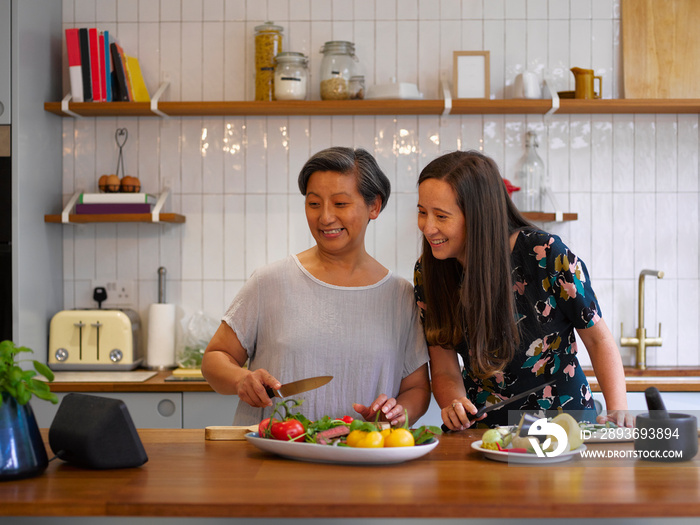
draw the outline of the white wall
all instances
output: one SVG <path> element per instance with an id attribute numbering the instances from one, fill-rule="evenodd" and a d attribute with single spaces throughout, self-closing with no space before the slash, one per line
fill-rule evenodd
<path id="1" fill-rule="evenodd" d="M 138 308 L 145 320 L 148 305 L 157 299 L 157 268 L 162 265 L 168 269 L 168 300 L 178 304 L 182 315 L 201 309 L 218 318 L 253 268 L 306 248 L 310 241 L 296 184 L 297 173 L 310 154 L 331 145 L 364 147 L 372 151 L 392 181 L 393 193 L 386 210 L 368 233 L 368 249 L 385 265 L 410 280 L 419 244 L 415 223 L 416 181 L 420 169 L 437 155 L 449 150 L 478 148 L 496 159 L 506 178 L 511 178 L 522 154 L 526 129 L 538 132 L 541 152 L 561 208 L 580 214 L 578 222 L 543 225 L 561 236 L 588 265 L 607 323 L 619 339 L 621 321 L 629 337 L 636 326 L 636 278 L 643 267 L 665 271 L 663 281 L 647 280 L 646 323 L 650 335 L 656 335 L 658 322 L 663 322 L 663 348 L 648 350 L 648 365 L 700 365 L 699 226 L 698 115 L 602 115 L 555 115 L 549 122 L 539 115 L 434 116 L 105 118 L 63 119 L 63 201 L 77 189 L 95 190 L 98 176 L 116 171 L 117 151 L 113 138 L 116 127 L 128 127 L 129 139 L 124 151 L 127 172 L 140 177 L 145 191 L 157 193 L 166 183 L 174 188 L 169 210 L 187 215 L 185 225 L 116 224 L 63 226 L 65 307 L 92 307 L 92 279 L 134 279 L 138 287 Z M 318 98 L 319 49 L 326 40 L 354 40 L 369 85 L 395 77 L 400 81 L 417 83 L 426 98 L 439 98 L 439 75 L 452 70 L 452 51 L 489 49 L 491 60 L 491 98 L 508 98 L 515 75 L 527 68 L 550 75 L 559 90 L 574 89 L 570 66 L 592 68 L 603 77 L 603 98 L 621 97 L 620 1 L 616 0 L 256 0 L 63 0 L 63 27 L 95 26 L 115 33 L 128 53 L 138 56 L 152 94 L 162 78 L 171 81 L 164 100 L 253 100 L 253 27 L 269 19 L 285 28 L 285 49 L 309 54 L 314 98 Z M 621 349 L 625 363 L 632 364 L 634 349 Z M 68 84 L 64 57 L 64 92 Z"/>

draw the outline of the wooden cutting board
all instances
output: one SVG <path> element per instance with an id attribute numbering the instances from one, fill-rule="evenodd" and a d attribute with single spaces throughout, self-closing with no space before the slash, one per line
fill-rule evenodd
<path id="1" fill-rule="evenodd" d="M 621 8 L 622 40 L 624 84 L 624 98 L 635 99 L 643 98 L 664 99 L 700 98 L 700 0 L 622 0 Z"/>

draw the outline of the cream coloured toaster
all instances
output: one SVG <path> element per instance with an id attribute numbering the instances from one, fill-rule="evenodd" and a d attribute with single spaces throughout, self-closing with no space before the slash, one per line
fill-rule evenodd
<path id="1" fill-rule="evenodd" d="M 50 323 L 49 337 L 48 366 L 55 370 L 131 370 L 141 365 L 143 361 L 143 351 L 141 345 L 141 325 L 138 313 L 130 309 L 78 309 L 61 311 L 54 315 Z"/>

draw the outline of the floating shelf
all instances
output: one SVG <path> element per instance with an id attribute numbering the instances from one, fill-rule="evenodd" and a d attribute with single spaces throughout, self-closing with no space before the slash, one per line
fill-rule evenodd
<path id="1" fill-rule="evenodd" d="M 156 223 L 162 222 L 167 223 L 184 223 L 186 218 L 182 215 L 174 213 L 162 213 L 160 212 L 169 194 L 169 190 L 167 187 L 159 196 L 157 201 L 151 213 L 117 214 L 77 214 L 71 213 L 82 192 L 75 192 L 64 208 L 61 214 L 46 214 L 43 220 L 47 223 L 102 223 L 133 222 Z"/>
<path id="2" fill-rule="evenodd" d="M 95 223 L 138 222 L 150 223 L 154 222 L 171 223 L 184 223 L 186 218 L 182 215 L 173 213 L 159 213 L 159 221 L 153 221 L 152 214 L 69 214 L 67 223 Z M 65 223 L 60 214 L 47 214 L 44 218 L 46 223 Z"/>
<path id="3" fill-rule="evenodd" d="M 60 116 L 102 117 L 117 116 L 153 117 L 210 116 L 265 116 L 269 115 L 292 116 L 371 115 L 442 115 L 447 113 L 444 100 L 363 100 L 329 101 L 316 100 L 312 101 L 277 101 L 159 102 L 155 105 L 147 102 L 92 102 L 74 103 L 48 102 L 44 104 L 45 110 Z M 652 113 L 700 113 L 700 99 L 602 99 L 592 100 L 560 99 L 557 114 Z M 545 114 L 552 109 L 552 101 L 548 99 L 531 100 L 519 99 L 453 99 L 448 113 L 452 115 L 479 114 Z"/>
<path id="4" fill-rule="evenodd" d="M 552 213 L 544 212 L 523 212 L 522 215 L 527 219 L 534 222 L 561 222 L 574 221 L 578 220 L 578 213 L 559 213 L 550 212 Z"/>

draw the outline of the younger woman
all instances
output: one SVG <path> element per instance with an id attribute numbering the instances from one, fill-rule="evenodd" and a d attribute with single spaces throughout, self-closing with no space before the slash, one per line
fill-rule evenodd
<path id="1" fill-rule="evenodd" d="M 558 237 L 539 230 L 524 219 L 512 202 L 494 160 L 480 153 L 456 151 L 435 159 L 424 168 L 419 177 L 418 225 L 423 235 L 423 253 L 416 265 L 414 282 L 416 299 L 422 311 L 424 329 L 429 347 L 432 388 L 446 426 L 453 430 L 465 429 L 474 422 L 470 417 L 482 406 L 493 404 L 540 385 L 544 388 L 525 399 L 491 412 L 479 421 L 488 426 L 513 424 L 508 411 L 541 411 L 550 416 L 563 409 L 578 419 L 595 420 L 595 406 L 587 380 L 578 362 L 574 328 L 586 346 L 607 405 L 607 416 L 598 418 L 623 425 L 633 423 L 627 413 L 624 373 L 620 355 L 611 333 L 604 321 L 585 266 Z M 461 371 L 458 355 L 462 358 L 465 367 Z M 554 379 L 553 386 L 543 386 Z"/>

